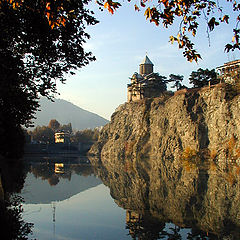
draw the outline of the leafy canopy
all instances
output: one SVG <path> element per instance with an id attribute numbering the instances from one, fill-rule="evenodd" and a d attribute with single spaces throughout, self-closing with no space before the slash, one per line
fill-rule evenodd
<path id="1" fill-rule="evenodd" d="M 161 24 L 165 28 L 167 28 L 175 23 L 179 23 L 179 32 L 174 36 L 170 36 L 170 42 L 172 43 L 176 42 L 179 48 L 183 50 L 183 54 L 187 59 L 189 61 L 197 61 L 201 58 L 200 54 L 196 50 L 191 38 L 196 36 L 198 28 L 202 21 L 206 23 L 208 38 L 209 36 L 209 32 L 213 31 L 215 28 L 221 24 L 227 24 L 231 21 L 235 22 L 235 26 L 233 29 L 233 33 L 232 42 L 225 45 L 225 51 L 229 52 L 230 50 L 234 51 L 235 49 L 240 50 L 239 39 L 240 41 L 240 30 L 239 26 L 240 16 L 240 3 L 235 0 L 226 0 L 222 1 L 214 0 L 156 0 L 151 1 L 143 0 L 139 0 L 139 4 L 135 4 L 135 10 L 137 11 L 144 10 L 144 14 L 147 20 L 156 24 L 157 26 Z M 113 14 L 115 10 L 122 5 L 118 2 L 114 2 L 111 0 L 97 0 L 97 3 L 101 6 L 107 8 L 109 12 Z M 231 15 L 227 13 L 230 7 L 231 11 Z M 131 3 L 131 0 L 127 1 Z"/>
<path id="2" fill-rule="evenodd" d="M 86 25 L 93 25 L 98 22 L 93 16 L 93 12 L 85 8 L 89 0 L 57 0 L 0 0 L 0 26 L 1 30 L 0 41 L 0 108 L 1 114 L 12 119 L 18 119 L 17 124 L 27 124 L 30 120 L 38 107 L 38 99 L 39 95 L 50 97 L 56 92 L 56 81 L 65 82 L 66 73 L 74 74 L 73 69 L 81 68 L 95 59 L 90 52 L 85 52 L 82 45 L 90 37 L 85 31 Z"/>
<path id="3" fill-rule="evenodd" d="M 85 31 L 86 25 L 93 25 L 98 22 L 93 16 L 93 12 L 85 8 L 90 0 L 0 0 L 0 27 L 1 31 L 0 38 L 0 147 L 0 154 L 8 156 L 14 153 L 13 146 L 13 142 L 16 138 L 16 133 L 18 133 L 19 139 L 22 135 L 20 125 L 29 126 L 36 110 L 39 108 L 38 100 L 40 95 L 52 98 L 56 92 L 56 82 L 65 82 L 66 74 L 74 74 L 73 70 L 84 66 L 95 59 L 90 52 L 85 52 L 83 48 L 83 44 L 90 36 Z M 23 140 L 19 140 L 15 142 L 20 146 Z"/>
<path id="4" fill-rule="evenodd" d="M 53 131 L 57 131 L 60 127 L 60 123 L 55 119 L 51 119 L 48 125 L 48 128 L 51 128 Z"/>
<path id="5" fill-rule="evenodd" d="M 210 83 L 212 85 L 219 83 L 219 79 L 217 77 L 217 72 L 216 74 L 215 69 L 210 70 L 206 69 L 201 69 L 200 67 L 197 71 L 193 71 L 190 76 L 189 78 L 189 82 L 191 85 L 192 83 L 194 88 L 200 88 L 206 86 Z"/>

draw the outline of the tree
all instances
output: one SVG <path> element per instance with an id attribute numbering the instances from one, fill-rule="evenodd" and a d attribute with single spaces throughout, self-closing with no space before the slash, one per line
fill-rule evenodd
<path id="1" fill-rule="evenodd" d="M 185 86 L 180 83 L 183 81 L 184 76 L 182 75 L 177 75 L 171 74 L 170 73 L 169 78 L 167 81 L 168 83 L 170 82 L 174 82 L 174 85 L 170 87 L 172 87 L 172 88 L 176 87 L 177 90 L 184 88 L 186 88 Z"/>
<path id="2" fill-rule="evenodd" d="M 45 126 L 39 127 L 41 126 L 37 126 L 32 132 L 33 141 L 34 140 L 38 142 L 45 143 L 54 143 L 54 131 L 50 128 Z"/>
<path id="3" fill-rule="evenodd" d="M 159 73 L 152 73 L 151 75 L 147 76 L 149 86 L 151 86 L 151 87 L 162 91 L 163 92 L 167 90 L 167 84 L 166 86 L 167 81 L 165 76 L 159 75 Z M 153 81 L 150 80 L 154 79 L 153 80 Z"/>
<path id="4" fill-rule="evenodd" d="M 55 119 L 54 119 L 50 120 L 50 121 L 48 125 L 48 128 L 52 129 L 53 131 L 57 131 L 60 127 L 60 123 Z"/>
<path id="5" fill-rule="evenodd" d="M 71 135 L 72 131 L 72 127 L 71 123 L 69 123 L 67 124 L 65 126 L 65 124 L 60 127 L 60 130 L 66 132 L 70 133 Z"/>
<path id="6" fill-rule="evenodd" d="M 97 140 L 99 136 L 99 131 L 96 127 L 95 129 L 87 129 L 79 131 L 78 131 L 73 135 L 71 139 L 73 143 L 74 142 L 77 143 L 82 142 L 86 142 L 97 141 Z"/>
<path id="7" fill-rule="evenodd" d="M 200 68 L 196 71 L 193 71 L 190 76 L 189 78 L 189 82 L 191 85 L 192 83 L 194 88 L 200 88 L 204 86 L 206 86 L 210 83 L 212 85 L 219 83 L 219 80 L 217 79 L 217 75 L 215 71 L 215 69 L 210 70 L 206 69 L 205 70 Z"/>
<path id="8" fill-rule="evenodd" d="M 205 22 L 207 29 L 207 34 L 209 39 L 209 32 L 213 31 L 214 28 L 222 24 L 229 24 L 230 21 L 236 23 L 233 29 L 233 35 L 232 42 L 226 44 L 225 49 L 227 52 L 236 50 L 240 50 L 240 29 L 239 25 L 240 17 L 240 5 L 237 1 L 231 0 L 220 1 L 216 0 L 162 0 L 152 1 L 140 0 L 139 5 L 135 4 L 135 10 L 137 11 L 144 10 L 144 14 L 149 21 L 154 23 L 158 26 L 161 22 L 164 28 L 167 28 L 175 23 L 179 24 L 179 30 L 175 36 L 170 36 L 170 42 L 172 43 L 176 42 L 179 48 L 183 50 L 183 54 L 187 59 L 189 61 L 197 61 L 202 56 L 197 52 L 191 39 L 196 36 L 199 25 Z M 118 2 L 114 2 L 111 0 L 97 0 L 97 3 L 102 7 L 106 8 L 113 14 L 115 10 L 122 5 Z M 232 11 L 228 13 L 230 8 Z M 131 0 L 127 1 L 131 3 Z"/>
<path id="9" fill-rule="evenodd" d="M 75 74 L 72 70 L 83 67 L 95 59 L 90 52 L 85 52 L 82 45 L 90 36 L 85 31 L 86 25 L 93 25 L 98 22 L 93 16 L 93 12 L 85 8 L 89 0 L 61 0 L 57 1 L 51 0 L 0 0 L 0 27 L 1 31 L 0 38 L 0 132 L 0 146 L 6 143 L 6 137 L 11 145 L 10 139 L 14 139 L 14 135 L 10 136 L 9 132 L 13 129 L 20 129 L 21 125 L 31 126 L 31 120 L 39 106 L 38 101 L 40 95 L 52 98 L 54 93 L 56 93 L 56 81 L 64 82 L 66 73 Z M 6 155 L 5 149 L 1 149 L 0 154 Z"/>

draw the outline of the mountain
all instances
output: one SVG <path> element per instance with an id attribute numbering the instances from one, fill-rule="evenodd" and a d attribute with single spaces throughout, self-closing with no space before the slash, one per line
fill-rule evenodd
<path id="1" fill-rule="evenodd" d="M 22 191 L 21 195 L 24 199 L 26 204 L 36 204 L 40 203 L 47 204 L 51 203 L 53 201 L 62 201 L 71 197 L 79 193 L 87 190 L 97 186 L 101 184 L 101 180 L 92 175 L 86 176 L 88 177 L 75 174 L 72 174 L 70 179 L 59 178 L 59 183 L 53 186 L 48 183 L 47 179 L 43 180 L 42 178 L 36 178 L 32 173 L 28 173 L 23 190 Z"/>
<path id="2" fill-rule="evenodd" d="M 96 114 L 83 109 L 65 100 L 61 99 L 57 99 L 53 102 L 45 98 L 40 98 L 40 102 L 41 108 L 40 106 L 41 111 L 38 111 L 35 116 L 36 118 L 34 121 L 34 127 L 38 126 L 47 125 L 51 119 L 56 119 L 61 124 L 66 124 L 71 123 L 73 129 L 80 130 L 88 128 L 93 128 L 103 126 L 109 121 Z"/>

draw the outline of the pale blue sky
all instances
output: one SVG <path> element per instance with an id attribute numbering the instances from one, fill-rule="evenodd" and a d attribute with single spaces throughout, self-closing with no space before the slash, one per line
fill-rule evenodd
<path id="1" fill-rule="evenodd" d="M 143 15 L 143 11 L 139 12 L 134 11 L 133 3 L 129 4 L 127 0 L 113 16 L 106 11 L 101 12 L 98 7 L 94 2 L 90 4 L 90 8 L 94 10 L 96 18 L 101 22 L 94 26 L 87 27 L 86 31 L 91 35 L 91 39 L 85 44 L 85 49 L 93 52 L 97 59 L 97 61 L 91 63 L 87 66 L 77 71 L 76 75 L 67 77 L 66 84 L 57 86 L 60 93 L 59 98 L 67 100 L 82 108 L 100 115 L 108 119 L 117 107 L 126 101 L 127 97 L 127 85 L 129 82 L 129 77 L 135 72 L 139 70 L 139 65 L 147 52 L 150 59 L 154 64 L 154 72 L 159 72 L 159 75 L 180 74 L 185 76 L 185 84 L 187 84 L 189 74 L 199 68 L 207 68 L 211 69 L 221 65 L 229 60 L 238 59 L 240 55 L 239 52 L 228 54 L 224 53 L 224 48 L 225 44 L 231 41 L 232 37 L 231 25 L 223 25 L 210 34 L 211 46 L 209 47 L 206 31 L 206 26 L 199 27 L 199 31 L 194 41 L 198 50 L 203 58 L 198 64 L 187 62 L 178 48 L 176 44 L 169 44 L 169 35 L 177 34 L 178 24 L 166 30 L 161 26 L 158 27 L 153 24 L 146 21 Z"/>

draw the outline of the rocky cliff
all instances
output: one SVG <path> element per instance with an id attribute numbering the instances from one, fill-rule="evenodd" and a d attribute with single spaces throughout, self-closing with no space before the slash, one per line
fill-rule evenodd
<path id="1" fill-rule="evenodd" d="M 179 92 L 173 96 L 166 94 L 160 98 L 148 99 L 137 102 L 126 103 L 120 106 L 112 116 L 111 122 L 103 128 L 99 140 L 90 150 L 90 154 L 98 155 L 98 158 L 92 158 L 91 162 L 99 167 L 96 171 L 103 181 L 110 189 L 111 193 L 117 204 L 126 209 L 145 215 L 147 214 L 161 222 L 165 223 L 170 221 L 179 226 L 189 227 L 221 236 L 230 236 L 234 239 L 239 239 L 240 227 L 239 223 L 240 213 L 240 131 L 240 96 L 235 94 L 223 85 L 219 85 L 215 87 L 196 90 Z"/>
<path id="2" fill-rule="evenodd" d="M 129 157 L 133 158 L 150 156 L 157 156 L 163 159 L 177 159 L 187 149 L 197 152 L 208 149 L 209 153 L 216 152 L 217 156 L 224 159 L 229 152 L 227 149 L 231 140 L 237 149 L 237 144 L 240 139 L 240 95 L 234 96 L 225 85 L 218 85 L 212 88 L 204 88 L 199 90 L 181 91 L 173 96 L 166 94 L 160 98 L 146 99 L 135 102 L 126 103 L 118 107 L 118 108 L 112 116 L 110 123 L 105 126 L 100 136 L 99 140 L 91 149 L 90 154 L 98 155 L 102 157 Z"/>

